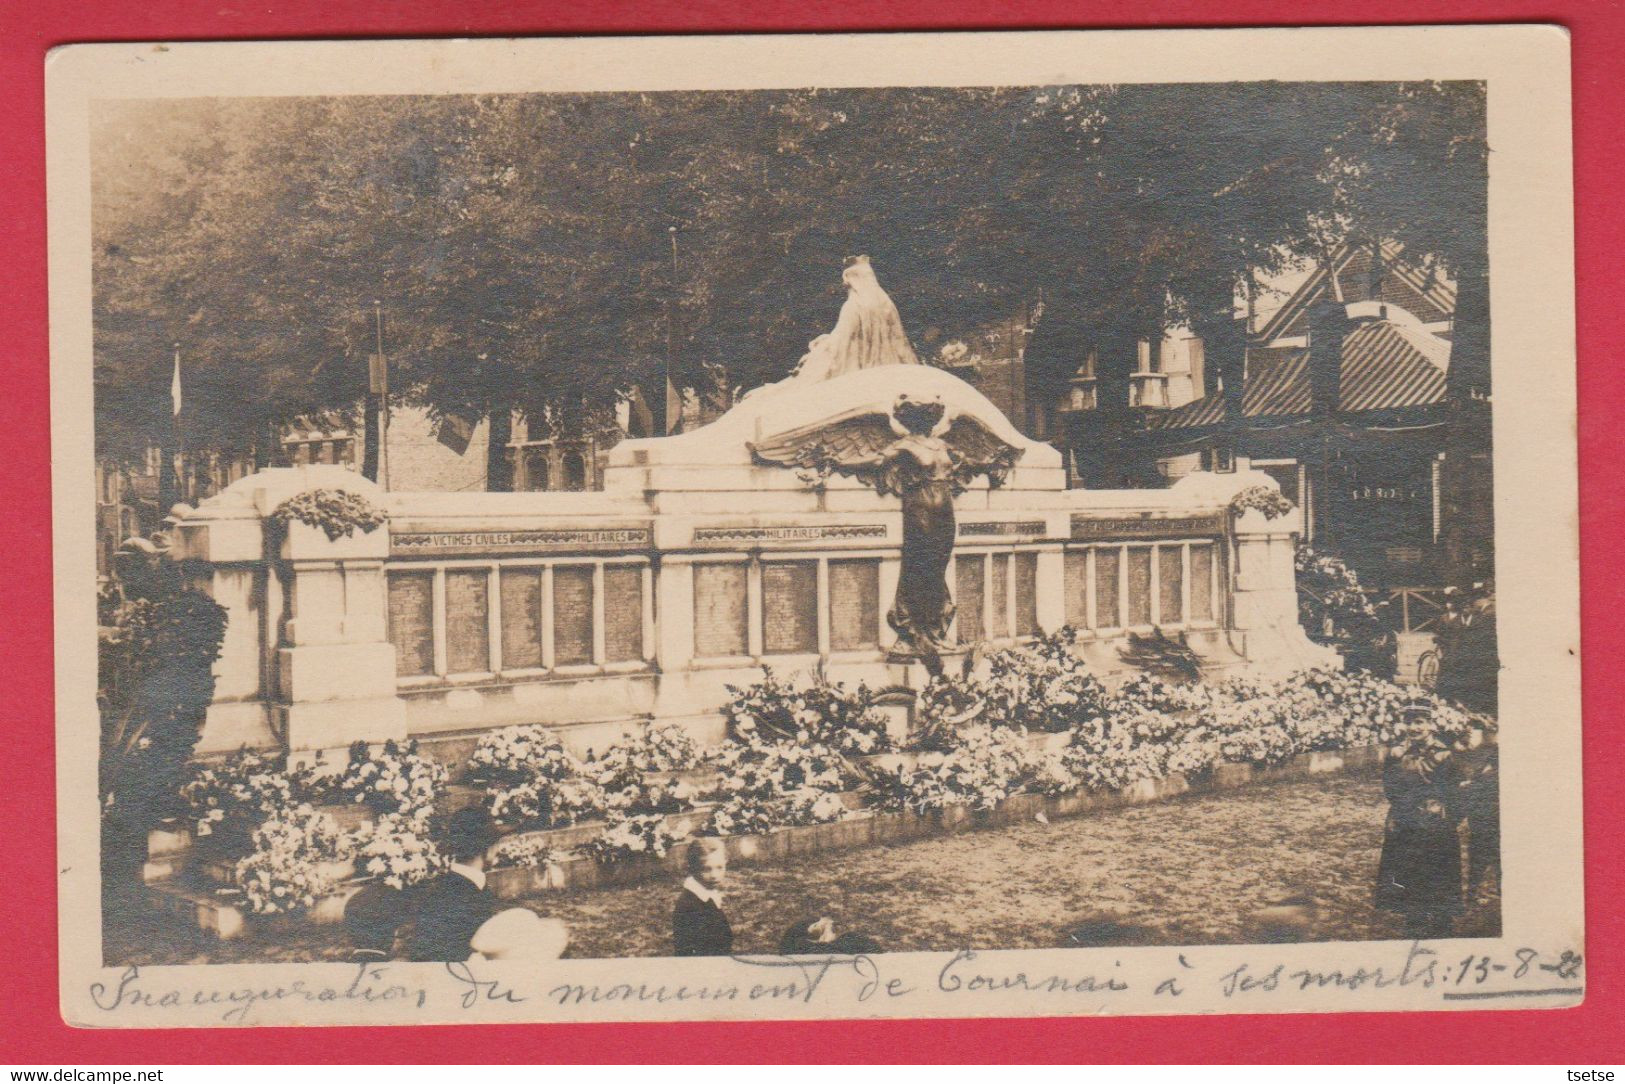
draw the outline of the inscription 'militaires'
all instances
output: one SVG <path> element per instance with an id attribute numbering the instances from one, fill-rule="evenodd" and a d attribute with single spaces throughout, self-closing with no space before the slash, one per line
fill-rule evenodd
<path id="1" fill-rule="evenodd" d="M 1046 521 L 1008 521 L 964 522 L 958 523 L 958 535 L 962 537 L 1024 535 L 1042 536 L 1047 530 Z"/>
<path id="2" fill-rule="evenodd" d="M 391 538 L 391 554 L 397 556 L 475 556 L 497 553 L 533 552 L 551 550 L 595 549 L 605 547 L 645 547 L 652 544 L 652 531 L 648 528 L 559 528 L 515 531 L 463 532 L 417 532 L 394 534 Z"/>
<path id="3" fill-rule="evenodd" d="M 825 525 L 697 528 L 694 533 L 694 542 L 824 539 L 886 538 L 885 525 L 868 525 Z"/>
<path id="4" fill-rule="evenodd" d="M 1208 515 L 1164 518 L 1134 517 L 1101 518 L 1074 514 L 1071 520 L 1071 538 L 1076 539 L 1167 539 L 1197 536 L 1213 536 L 1223 534 L 1225 527 L 1225 516 L 1221 513 Z"/>

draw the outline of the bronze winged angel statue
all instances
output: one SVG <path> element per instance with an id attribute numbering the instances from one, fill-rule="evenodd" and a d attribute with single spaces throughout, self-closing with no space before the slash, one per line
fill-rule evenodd
<path id="1" fill-rule="evenodd" d="M 991 485 L 1000 485 L 1024 451 L 997 436 L 984 423 L 966 414 L 948 417 L 941 399 L 915 399 L 902 395 L 889 414 L 870 410 L 790 432 L 751 446 L 752 455 L 761 463 L 795 468 L 807 483 L 820 486 L 833 472 L 858 478 L 882 494 L 901 497 L 903 518 L 900 578 L 888 622 L 899 638 L 893 655 L 919 660 L 934 678 L 943 672 L 941 657 L 955 607 L 945 578 L 956 535 L 954 497 L 965 490 L 978 474 L 987 476 Z"/>

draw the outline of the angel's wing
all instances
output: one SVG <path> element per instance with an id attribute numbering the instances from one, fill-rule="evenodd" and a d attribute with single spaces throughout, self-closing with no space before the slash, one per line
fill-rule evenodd
<path id="1" fill-rule="evenodd" d="M 794 468 L 810 483 L 819 483 L 833 473 L 857 476 L 873 484 L 879 477 L 881 469 L 880 456 L 896 439 L 889 417 L 881 412 L 864 412 L 833 421 L 789 431 L 749 445 L 753 457 L 758 463 Z"/>
<path id="2" fill-rule="evenodd" d="M 954 418 L 943 437 L 955 464 L 955 479 L 961 487 L 966 486 L 979 474 L 987 475 L 990 485 L 996 487 L 1004 482 L 1009 472 L 1024 453 L 1024 449 L 1003 440 L 984 424 L 972 416 L 962 414 Z"/>

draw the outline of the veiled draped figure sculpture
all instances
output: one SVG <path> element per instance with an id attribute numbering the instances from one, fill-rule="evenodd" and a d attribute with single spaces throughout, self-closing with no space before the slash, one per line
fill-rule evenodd
<path id="1" fill-rule="evenodd" d="M 898 309 L 879 283 L 868 256 L 857 256 L 849 261 L 842 276 L 848 292 L 834 330 L 813 340 L 794 372 L 796 379 L 819 380 L 837 377 L 856 370 L 898 364 L 920 364 L 904 330 Z"/>

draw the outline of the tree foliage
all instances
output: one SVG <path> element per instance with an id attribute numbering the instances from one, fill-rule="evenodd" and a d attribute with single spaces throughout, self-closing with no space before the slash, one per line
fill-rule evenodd
<path id="1" fill-rule="evenodd" d="M 145 833 L 172 810 L 216 687 L 212 667 L 222 648 L 226 623 L 226 609 L 186 583 L 185 570 L 156 555 L 127 554 L 120 578 L 105 589 L 99 605 L 98 703 L 100 712 L 99 780 L 103 819 L 103 855 L 107 870 L 125 875 L 145 857 Z"/>

